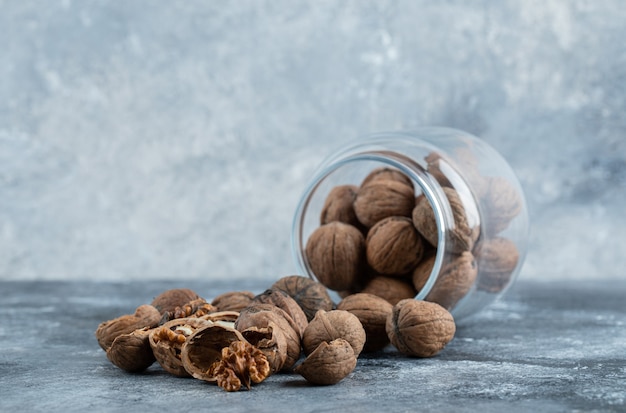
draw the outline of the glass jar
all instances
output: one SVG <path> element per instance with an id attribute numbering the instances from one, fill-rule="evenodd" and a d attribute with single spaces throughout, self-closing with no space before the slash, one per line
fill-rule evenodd
<path id="1" fill-rule="evenodd" d="M 458 321 L 474 314 L 501 296 L 514 281 L 523 263 L 526 254 L 529 222 L 525 198 L 518 180 L 508 163 L 488 144 L 469 133 L 448 128 L 428 127 L 409 132 L 387 132 L 368 136 L 340 149 L 326 159 L 317 169 L 300 199 L 294 218 L 292 232 L 292 247 L 295 260 L 301 272 L 323 283 L 341 297 L 358 292 L 374 293 L 393 303 L 408 297 L 436 302 L 447 308 Z M 334 283 L 329 277 L 344 277 L 348 272 L 352 278 L 348 287 Z M 402 185 L 412 186 L 412 192 L 391 182 L 394 174 L 408 178 Z M 342 188 L 340 197 L 330 194 L 334 188 Z M 355 244 L 341 247 L 345 237 Z M 337 215 L 337 207 L 340 203 L 345 211 Z M 351 262 L 336 262 L 340 257 Z M 396 196 L 402 191 L 402 200 Z"/>

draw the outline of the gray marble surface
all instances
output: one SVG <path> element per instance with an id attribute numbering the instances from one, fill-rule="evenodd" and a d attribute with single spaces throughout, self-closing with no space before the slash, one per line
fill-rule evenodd
<path id="1" fill-rule="evenodd" d="M 269 280 L 295 271 L 290 250 L 290 228 L 297 201 L 315 167 L 338 147 L 368 133 L 432 125 L 459 128 L 482 137 L 510 162 L 526 190 L 532 222 L 530 249 L 521 278 L 620 278 L 626 263 L 626 216 L 622 210 L 626 199 L 626 52 L 626 7 L 623 0 L 478 1 L 378 0 L 309 1 L 275 0 L 208 1 L 202 0 L 146 1 L 0 0 L 0 280 L 72 279 L 213 278 L 223 276 Z"/>
<path id="2" fill-rule="evenodd" d="M 100 322 L 132 311 L 140 304 L 150 302 L 155 295 L 169 288 L 190 287 L 208 299 L 223 292 L 241 288 L 261 292 L 267 285 L 252 282 L 238 285 L 197 280 L 188 282 L 0 282 L 0 411 L 56 412 L 145 411 L 294 412 L 415 412 L 626 412 L 626 314 L 624 304 L 626 285 L 623 281 L 587 282 L 520 282 L 499 302 L 459 327 L 455 338 L 438 356 L 427 359 L 413 359 L 400 356 L 391 346 L 382 352 L 361 357 L 354 372 L 337 385 L 324 387 L 309 386 L 298 374 L 277 374 L 249 390 L 228 394 L 216 386 L 193 379 L 174 378 L 155 364 L 143 374 L 127 374 L 110 364 L 94 338 L 94 330 Z"/>

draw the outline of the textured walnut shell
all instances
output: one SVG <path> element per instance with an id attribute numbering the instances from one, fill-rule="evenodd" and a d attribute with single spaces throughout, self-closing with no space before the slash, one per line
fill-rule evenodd
<path id="1" fill-rule="evenodd" d="M 456 329 L 452 315 L 446 309 L 435 303 L 410 299 L 399 301 L 394 307 L 386 322 L 386 330 L 392 344 L 403 354 L 416 357 L 429 357 L 433 356 L 443 349 L 447 343 L 451 341 L 454 336 Z"/>
<path id="2" fill-rule="evenodd" d="M 449 232 L 449 242 L 447 247 L 450 252 L 457 253 L 471 250 L 479 234 L 479 228 L 470 226 L 463 203 L 457 192 L 453 188 L 443 187 L 442 189 L 448 199 L 454 219 L 454 227 Z M 421 235 L 432 245 L 437 247 L 439 242 L 438 237 L 438 230 L 433 209 L 426 197 L 420 197 L 418 202 L 413 210 L 412 215 L 413 223 Z"/>
<path id="3" fill-rule="evenodd" d="M 495 293 L 502 291 L 509 283 L 511 276 L 517 265 L 519 260 L 519 252 L 514 242 L 508 239 L 500 237 L 495 238 L 481 242 L 475 250 L 481 274 L 479 278 L 477 288 L 484 291 Z"/>
<path id="4" fill-rule="evenodd" d="M 403 299 L 415 297 L 417 293 L 414 288 L 411 282 L 400 278 L 381 275 L 377 275 L 370 279 L 366 285 L 360 292 L 373 294 L 382 298 L 394 305 L 399 301 Z"/>
<path id="5" fill-rule="evenodd" d="M 497 234 L 501 232 L 507 228 L 512 220 L 521 212 L 523 203 L 519 193 L 509 181 L 502 177 L 486 177 L 488 189 L 483 198 L 486 212 L 485 215 L 490 220 L 486 227 L 490 235 Z"/>
<path id="6" fill-rule="evenodd" d="M 409 218 L 404 217 L 393 216 L 384 219 L 375 224 L 368 232 L 366 240 L 366 256 L 368 264 L 375 270 L 381 274 L 390 275 L 407 273 L 413 270 L 417 265 L 422 257 L 424 249 L 424 244 L 422 238 Z"/>
<path id="7" fill-rule="evenodd" d="M 227 292 L 219 295 L 212 300 L 211 305 L 217 308 L 218 311 L 234 311 L 238 312 L 250 304 L 255 295 L 255 294 L 249 291 L 234 291 L 232 292 Z"/>
<path id="8" fill-rule="evenodd" d="M 180 356 L 182 347 L 188 337 L 192 335 L 196 330 L 209 325 L 213 325 L 212 322 L 198 318 L 182 318 L 172 320 L 151 331 L 149 337 L 149 341 L 155 357 L 157 361 L 164 370 L 178 377 L 188 377 L 189 374 L 184 367 Z M 177 334 L 178 331 L 183 334 Z"/>
<path id="9" fill-rule="evenodd" d="M 156 360 L 150 346 L 149 339 L 150 332 L 147 328 L 133 331 L 131 333 L 119 335 L 113 342 L 106 353 L 108 359 L 116 366 L 128 372 L 135 373 L 143 371 L 153 364 Z"/>
<path id="10" fill-rule="evenodd" d="M 362 325 L 366 335 L 365 344 L 363 348 L 363 352 L 374 352 L 382 349 L 390 342 L 386 333 L 386 320 L 391 312 L 393 307 L 389 302 L 382 298 L 372 294 L 362 293 L 356 293 L 346 297 L 338 303 L 337 310 L 342 310 L 347 311 L 354 315 L 358 318 Z"/>
<path id="11" fill-rule="evenodd" d="M 395 181 L 406 185 L 412 188 L 414 187 L 411 179 L 406 175 L 399 170 L 387 167 L 383 167 L 372 170 L 361 183 L 361 188 L 373 182 L 382 181 Z"/>
<path id="12" fill-rule="evenodd" d="M 253 327 L 264 328 L 273 324 L 273 328 L 280 330 L 284 335 L 287 342 L 287 350 L 286 359 L 284 364 L 282 370 L 288 370 L 292 368 L 300 357 L 301 351 L 301 338 L 298 332 L 298 328 L 292 318 L 283 310 L 271 304 L 258 303 L 254 303 L 241 311 L 239 317 L 235 323 L 235 328 L 241 332 Z"/>
<path id="13" fill-rule="evenodd" d="M 161 314 L 168 312 L 174 312 L 177 307 L 181 307 L 191 301 L 202 298 L 194 291 L 186 288 L 180 289 L 171 289 L 163 292 L 153 299 L 151 305 L 158 309 Z"/>
<path id="14" fill-rule="evenodd" d="M 198 379 L 211 382 L 216 381 L 216 377 L 210 375 L 209 370 L 213 363 L 221 359 L 222 349 L 229 346 L 233 341 L 246 341 L 241 333 L 235 329 L 218 324 L 210 324 L 200 327 L 191 335 L 187 339 L 181 348 L 180 357 L 182 365 L 188 374 Z"/>
<path id="15" fill-rule="evenodd" d="M 431 250 L 425 254 L 420 262 L 413 271 L 412 276 L 413 286 L 417 292 L 421 291 L 424 286 L 427 282 L 430 276 L 435 263 L 436 257 L 436 250 Z"/>
<path id="16" fill-rule="evenodd" d="M 304 312 L 308 321 L 312 320 L 318 310 L 322 310 L 329 311 L 333 309 L 334 304 L 328 293 L 326 287 L 322 284 L 310 278 L 298 275 L 291 275 L 280 278 L 272 286 L 272 288 L 277 288 L 289 294 L 300 306 Z"/>
<path id="17" fill-rule="evenodd" d="M 304 312 L 294 299 L 286 292 L 277 288 L 270 288 L 255 297 L 252 301 L 252 303 L 265 303 L 274 305 L 282 309 L 291 316 L 297 328 L 298 333 L 302 336 L 304 330 L 308 324 L 307 318 Z"/>
<path id="18" fill-rule="evenodd" d="M 283 331 L 270 321 L 267 327 L 258 327 L 254 326 L 240 332 L 246 340 L 261 351 L 266 357 L 270 366 L 271 373 L 273 374 L 282 370 L 287 359 L 287 350 L 288 348 L 287 339 Z"/>
<path id="19" fill-rule="evenodd" d="M 365 252 L 365 241 L 362 233 L 353 226 L 339 222 L 331 222 L 316 229 L 308 239 L 305 250 L 307 260 L 312 271 L 320 283 L 333 290 L 345 290 L 350 288 L 358 279 Z"/>
<path id="20" fill-rule="evenodd" d="M 366 335 L 362 325 L 358 318 L 353 314 L 347 311 L 339 310 L 333 310 L 328 312 L 320 310 L 306 328 L 302 340 L 302 346 L 306 355 L 314 351 L 322 342 L 328 342 L 340 338 L 344 339 L 349 342 L 353 349 L 355 356 L 358 357 L 362 350 L 366 339 Z"/>
<path id="21" fill-rule="evenodd" d="M 357 359 L 350 344 L 345 339 L 336 339 L 329 343 L 323 342 L 299 365 L 293 370 L 301 375 L 310 383 L 320 385 L 331 385 L 337 383 L 349 375 L 354 369 L 357 363 Z"/>
<path id="22" fill-rule="evenodd" d="M 337 186 L 332 189 L 325 200 L 320 216 L 320 224 L 324 225 L 328 223 L 336 221 L 341 222 L 355 226 L 359 225 L 353 206 L 358 187 L 354 185 L 340 185 L 342 186 Z"/>
<path id="23" fill-rule="evenodd" d="M 403 216 L 410 217 L 414 207 L 415 197 L 414 188 L 398 181 L 386 180 L 379 180 L 370 183 L 360 188 L 354 203 L 354 208 L 357 218 L 365 227 L 370 228 L 382 219 L 392 216 Z"/>
<path id="24" fill-rule="evenodd" d="M 146 327 L 151 328 L 157 326 L 161 318 L 160 312 L 154 307 L 150 305 L 142 305 L 136 309 L 135 314 L 129 315 L 124 315 L 115 319 L 103 322 L 97 327 L 95 334 L 101 348 L 107 351 L 115 339 L 122 334 L 129 334 L 136 330 L 141 329 Z"/>
<path id="25" fill-rule="evenodd" d="M 473 255 L 469 252 L 464 252 L 443 266 L 434 285 L 428 294 L 426 300 L 437 303 L 448 310 L 452 309 L 469 291 L 473 285 L 476 279 L 478 269 Z"/>

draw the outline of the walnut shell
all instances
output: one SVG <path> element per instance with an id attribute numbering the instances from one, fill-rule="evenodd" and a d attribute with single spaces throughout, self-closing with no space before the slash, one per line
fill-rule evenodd
<path id="1" fill-rule="evenodd" d="M 360 272 L 365 250 L 365 241 L 362 233 L 353 226 L 339 222 L 332 222 L 316 229 L 308 239 L 305 252 L 310 268 L 320 282 L 327 287 L 334 290 L 346 290 L 356 283 Z"/>
<path id="2" fill-rule="evenodd" d="M 488 189 L 483 198 L 486 210 L 485 215 L 489 218 L 489 222 L 485 225 L 489 234 L 491 235 L 500 233 L 508 227 L 510 223 L 521 211 L 523 207 L 523 202 L 521 197 L 516 189 L 506 178 L 500 177 L 487 177 Z"/>
<path id="3" fill-rule="evenodd" d="M 444 186 L 442 189 L 448 199 L 454 218 L 454 226 L 449 233 L 449 244 L 447 247 L 450 252 L 457 253 L 471 250 L 479 235 L 479 227 L 470 227 L 463 202 L 456 190 Z M 412 212 L 413 223 L 421 235 L 432 245 L 438 247 L 438 230 L 433 209 L 426 197 L 420 197 L 418 202 Z"/>
<path id="4" fill-rule="evenodd" d="M 150 331 L 146 328 L 133 331 L 133 332 L 117 336 L 109 348 L 106 353 L 107 358 L 116 366 L 128 372 L 135 373 L 143 371 L 152 365 L 156 360 L 149 343 L 149 337 Z"/>
<path id="5" fill-rule="evenodd" d="M 232 292 L 227 292 L 219 295 L 212 300 L 211 305 L 217 308 L 218 311 L 234 311 L 238 312 L 250 304 L 255 295 L 255 294 L 249 291 L 234 291 Z"/>
<path id="6" fill-rule="evenodd" d="M 136 330 L 141 329 L 145 327 L 152 328 L 157 326 L 161 318 L 161 314 L 158 309 L 150 305 L 141 305 L 136 310 L 134 314 L 130 315 L 124 315 L 114 319 L 100 323 L 96 330 L 95 334 L 99 344 L 103 350 L 107 351 L 115 339 L 122 334 L 129 334 Z"/>
<path id="7" fill-rule="evenodd" d="M 158 363 L 168 372 L 178 377 L 189 377 L 189 374 L 184 367 L 180 356 L 182 347 L 188 337 L 192 335 L 196 330 L 209 325 L 214 325 L 209 321 L 194 317 L 182 318 L 172 320 L 150 331 L 149 341 L 155 357 Z"/>
<path id="8" fill-rule="evenodd" d="M 329 193 L 326 199 L 320 215 L 320 224 L 323 225 L 335 221 L 341 222 L 355 226 L 355 227 L 359 225 L 353 206 L 358 187 L 354 185 L 341 185 L 333 188 Z"/>
<path id="9" fill-rule="evenodd" d="M 343 310 L 355 315 L 361 323 L 366 335 L 365 343 L 362 352 L 374 352 L 382 349 L 390 342 L 386 333 L 386 319 L 391 312 L 393 307 L 389 302 L 382 298 L 372 294 L 364 293 L 357 293 L 348 296 L 341 300 L 337 306 L 337 310 Z"/>
<path id="10" fill-rule="evenodd" d="M 362 325 L 358 318 L 353 314 L 347 311 L 339 310 L 333 310 L 328 312 L 320 310 L 306 328 L 302 340 L 302 346 L 306 355 L 314 351 L 322 342 L 329 342 L 338 338 L 342 338 L 349 342 L 353 349 L 355 356 L 358 357 L 363 348 L 366 339 L 366 335 Z"/>
<path id="11" fill-rule="evenodd" d="M 301 351 L 301 338 L 298 332 L 298 328 L 292 318 L 282 309 L 271 304 L 258 303 L 254 303 L 241 311 L 239 317 L 235 323 L 235 328 L 241 332 L 253 327 L 262 328 L 268 327 L 272 324 L 284 334 L 287 342 L 287 349 L 286 360 L 281 370 L 288 370 L 292 368 L 300 357 Z"/>
<path id="12" fill-rule="evenodd" d="M 375 224 L 368 232 L 366 240 L 366 255 L 368 264 L 375 270 L 381 274 L 390 275 L 407 273 L 413 270 L 422 258 L 424 247 L 422 239 L 412 222 L 409 218 L 405 217 L 393 216 L 384 219 Z"/>
<path id="13" fill-rule="evenodd" d="M 412 276 L 413 285 L 417 292 L 421 291 L 424 286 L 427 282 L 430 276 L 436 260 L 436 250 L 431 250 L 425 254 L 420 262 L 413 271 Z"/>
<path id="14" fill-rule="evenodd" d="M 358 192 L 354 204 L 354 208 L 357 218 L 365 227 L 370 228 L 382 219 L 392 216 L 403 216 L 410 217 L 414 207 L 415 195 L 413 187 L 407 185 L 401 182 L 390 180 L 378 180 L 361 187 Z"/>
<path id="15" fill-rule="evenodd" d="M 328 343 L 323 342 L 299 365 L 293 370 L 297 373 L 301 375 L 310 383 L 320 385 L 331 385 L 337 383 L 349 375 L 354 369 L 357 363 L 357 359 L 350 344 L 346 340 L 339 338 Z"/>
<path id="16" fill-rule="evenodd" d="M 222 349 L 229 346 L 233 341 L 246 341 L 241 333 L 235 329 L 218 324 L 207 324 L 198 329 L 186 339 L 181 348 L 180 357 L 182 365 L 186 372 L 195 378 L 206 381 L 213 382 L 217 380 L 215 377 L 209 374 L 210 367 L 217 361 L 221 360 Z"/>
<path id="17" fill-rule="evenodd" d="M 307 277 L 296 275 L 291 275 L 280 278 L 272 286 L 272 288 L 277 288 L 289 294 L 300 306 L 304 312 L 308 321 L 312 320 L 318 310 L 322 310 L 329 311 L 333 309 L 334 304 L 325 286 L 319 282 Z"/>
<path id="18" fill-rule="evenodd" d="M 452 315 L 446 309 L 435 303 L 411 299 L 407 299 L 399 302 L 394 306 L 391 313 L 387 319 L 386 330 L 392 344 L 403 354 L 416 357 L 429 357 L 433 356 L 443 349 L 447 343 L 451 341 L 454 336 L 456 329 Z"/>
<path id="19" fill-rule="evenodd" d="M 287 339 L 283 331 L 270 321 L 266 327 L 260 327 L 252 326 L 240 332 L 246 340 L 260 350 L 267 358 L 272 374 L 281 371 L 287 359 L 287 350 L 288 348 Z"/>
<path id="20" fill-rule="evenodd" d="M 477 266 L 473 254 L 467 251 L 461 254 L 443 266 L 434 285 L 428 294 L 426 300 L 437 303 L 448 310 L 452 309 L 469 291 L 475 282 L 477 274 Z"/>
<path id="21" fill-rule="evenodd" d="M 496 237 L 479 243 L 475 251 L 481 274 L 479 278 L 477 288 L 484 291 L 495 293 L 502 291 L 509 283 L 511 276 L 517 265 L 520 257 L 519 252 L 514 242 L 508 239 L 501 237 Z"/>
<path id="22" fill-rule="evenodd" d="M 194 291 L 186 288 L 180 289 L 171 289 L 163 292 L 153 299 L 151 305 L 158 309 L 161 314 L 168 312 L 174 312 L 177 307 L 181 307 L 191 301 L 202 298 Z"/>
<path id="23" fill-rule="evenodd" d="M 414 288 L 411 282 L 400 278 L 381 275 L 377 275 L 370 279 L 364 288 L 359 292 L 373 294 L 382 298 L 394 305 L 399 301 L 403 299 L 415 297 L 417 293 Z"/>
<path id="24" fill-rule="evenodd" d="M 304 330 L 308 324 L 307 318 L 304 312 L 294 299 L 286 292 L 277 288 L 271 288 L 258 295 L 253 298 L 252 303 L 265 303 L 274 305 L 282 309 L 291 316 L 297 328 L 298 333 L 302 336 Z"/>
<path id="25" fill-rule="evenodd" d="M 412 188 L 414 188 L 413 182 L 409 177 L 399 170 L 387 167 L 381 167 L 375 169 L 368 174 L 361 184 L 361 188 L 373 182 L 380 181 L 389 181 L 387 180 L 396 181 L 402 183 Z"/>

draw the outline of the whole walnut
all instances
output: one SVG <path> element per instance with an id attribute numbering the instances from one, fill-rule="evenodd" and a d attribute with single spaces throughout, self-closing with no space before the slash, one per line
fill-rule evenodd
<path id="1" fill-rule="evenodd" d="M 411 299 L 406 299 L 399 302 L 394 306 L 386 321 L 386 330 L 392 345 L 396 347 L 403 354 L 416 357 L 431 357 L 439 352 L 453 339 L 456 329 L 453 317 L 447 310 L 435 303 Z"/>
<path id="2" fill-rule="evenodd" d="M 515 187 L 505 178 L 501 177 L 488 177 L 487 180 L 488 189 L 483 198 L 485 209 L 485 216 L 489 219 L 485 226 L 489 235 L 498 234 L 508 227 L 510 223 L 521 211 L 523 207 L 523 201 Z"/>
<path id="3" fill-rule="evenodd" d="M 333 310 L 328 312 L 320 310 L 306 328 L 302 340 L 302 346 L 306 355 L 314 351 L 322 342 L 329 342 L 339 338 L 344 339 L 349 342 L 353 349 L 355 356 L 358 356 L 362 350 L 366 339 L 366 335 L 362 325 L 358 318 L 353 314 L 349 312 L 341 310 Z"/>
<path id="4" fill-rule="evenodd" d="M 479 235 L 479 227 L 470 225 L 465 207 L 457 191 L 451 188 L 443 187 L 442 189 L 448 200 L 454 219 L 454 226 L 449 232 L 449 244 L 447 248 L 454 253 L 460 253 L 464 251 L 471 251 L 472 248 Z M 420 197 L 412 212 L 413 223 L 421 235 L 432 245 L 436 247 L 439 245 L 437 224 L 432 206 L 426 197 Z"/>
<path id="5" fill-rule="evenodd" d="M 236 311 L 238 312 L 250 304 L 255 295 L 255 294 L 249 291 L 234 291 L 221 294 L 215 297 L 211 303 L 219 311 Z"/>
<path id="6" fill-rule="evenodd" d="M 449 310 L 453 308 L 469 291 L 475 282 L 478 269 L 473 254 L 467 251 L 459 255 L 451 258 L 449 262 L 445 263 L 440 271 L 436 281 L 425 299 L 434 302 Z"/>
<path id="7" fill-rule="evenodd" d="M 386 320 L 391 312 L 393 307 L 389 302 L 382 298 L 372 294 L 364 293 L 355 293 L 344 298 L 337 304 L 337 310 L 342 310 L 347 311 L 354 315 L 358 318 L 362 325 L 366 335 L 365 344 L 363 348 L 363 352 L 374 352 L 382 349 L 390 342 L 386 333 Z"/>
<path id="8" fill-rule="evenodd" d="M 152 365 L 156 360 L 149 343 L 149 338 L 150 330 L 146 328 L 142 328 L 129 333 L 117 336 L 109 348 L 106 352 L 107 358 L 115 365 L 123 370 L 134 373 L 143 371 Z"/>
<path id="9" fill-rule="evenodd" d="M 415 297 L 417 293 L 414 288 L 411 282 L 401 278 L 381 275 L 377 275 L 370 279 L 364 288 L 359 292 L 368 293 L 381 297 L 393 305 L 403 299 Z"/>
<path id="10" fill-rule="evenodd" d="M 331 222 L 316 229 L 309 238 L 306 245 L 305 252 L 310 268 L 318 280 L 327 287 L 334 290 L 347 290 L 358 280 L 365 252 L 365 241 L 363 235 L 356 227 L 340 222 Z"/>
<path id="11" fill-rule="evenodd" d="M 353 205 L 358 189 L 358 187 L 354 185 L 341 185 L 333 188 L 330 192 L 325 200 L 320 217 L 320 224 L 323 225 L 335 221 L 341 222 L 355 226 L 355 227 L 359 225 L 354 209 Z"/>
<path id="12" fill-rule="evenodd" d="M 368 174 L 361 184 L 361 188 L 373 182 L 380 181 L 396 181 L 404 184 L 412 188 L 414 187 L 412 180 L 406 175 L 399 170 L 387 167 L 381 167 L 375 169 Z"/>
<path id="13" fill-rule="evenodd" d="M 354 208 L 357 218 L 365 227 L 370 228 L 382 219 L 392 216 L 403 216 L 410 217 L 415 204 L 415 195 L 413 187 L 397 181 L 391 180 L 376 180 L 360 188 L 357 194 L 354 204 Z"/>
<path id="14" fill-rule="evenodd" d="M 331 298 L 326 287 L 319 282 L 307 277 L 299 275 L 290 275 L 281 278 L 272 285 L 272 288 L 277 288 L 289 294 L 300 306 L 304 312 L 308 321 L 313 319 L 318 310 L 322 310 L 329 311 L 333 309 L 334 303 Z"/>
<path id="15" fill-rule="evenodd" d="M 384 219 L 375 224 L 368 232 L 366 240 L 366 255 L 368 264 L 379 273 L 387 275 L 405 274 L 413 270 L 421 260 L 424 249 L 422 238 L 409 218 L 397 216 L 393 216 Z"/>
<path id="16" fill-rule="evenodd" d="M 509 283 L 513 272 L 518 264 L 519 258 L 519 252 L 514 242 L 508 239 L 501 237 L 494 238 L 485 240 L 479 243 L 475 250 L 476 257 L 479 264 L 481 275 L 478 280 L 477 288 L 483 291 L 494 293 L 502 291 Z"/>

